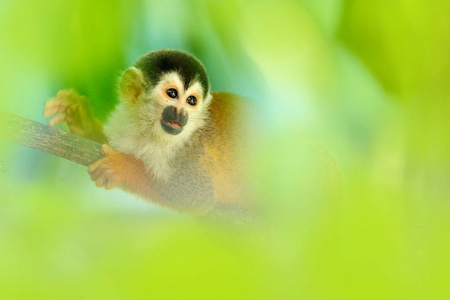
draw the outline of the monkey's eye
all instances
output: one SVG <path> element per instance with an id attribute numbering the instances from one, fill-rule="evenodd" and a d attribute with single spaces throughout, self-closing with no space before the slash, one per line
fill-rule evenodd
<path id="1" fill-rule="evenodd" d="M 195 106 L 197 104 L 197 100 L 196 97 L 193 96 L 189 96 L 187 99 L 187 103 L 192 106 Z"/>
<path id="2" fill-rule="evenodd" d="M 174 99 L 178 97 L 177 91 L 176 90 L 172 88 L 173 89 L 168 89 L 166 92 L 169 97 L 174 98 Z"/>

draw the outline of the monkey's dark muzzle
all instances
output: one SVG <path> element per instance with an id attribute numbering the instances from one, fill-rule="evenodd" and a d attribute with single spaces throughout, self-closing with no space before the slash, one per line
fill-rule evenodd
<path id="1" fill-rule="evenodd" d="M 168 106 L 162 111 L 161 125 L 164 131 L 172 135 L 177 135 L 182 132 L 184 127 L 188 122 L 189 117 L 187 112 L 183 110 L 177 110 L 177 108 L 173 106 Z"/>

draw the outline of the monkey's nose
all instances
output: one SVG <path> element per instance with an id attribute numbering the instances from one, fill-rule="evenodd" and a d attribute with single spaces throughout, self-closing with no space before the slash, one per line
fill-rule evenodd
<path id="1" fill-rule="evenodd" d="M 184 108 L 182 107 L 176 107 L 174 106 L 173 110 L 174 114 L 180 116 L 180 117 L 184 117 L 186 114 L 186 112 Z"/>

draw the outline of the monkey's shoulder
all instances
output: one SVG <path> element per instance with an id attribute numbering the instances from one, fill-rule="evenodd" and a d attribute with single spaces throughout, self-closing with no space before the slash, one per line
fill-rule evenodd
<path id="1" fill-rule="evenodd" d="M 239 160 L 243 144 L 243 134 L 242 126 L 246 99 L 240 96 L 228 93 L 212 93 L 213 98 L 209 108 L 209 117 L 207 122 L 198 135 L 199 140 L 202 145 L 203 155 L 201 159 L 201 163 L 210 175 L 211 181 L 214 187 L 216 201 L 222 203 L 235 203 L 240 202 L 242 195 L 241 178 L 242 172 Z"/>
<path id="2" fill-rule="evenodd" d="M 214 135 L 214 138 L 224 140 L 236 139 L 242 131 L 241 129 L 248 101 L 244 97 L 234 94 L 221 92 L 219 93 L 211 93 L 213 98 L 208 111 L 209 116 L 207 124 L 205 126 L 207 133 Z"/>
<path id="3" fill-rule="evenodd" d="M 239 95 L 230 93 L 222 92 L 211 92 L 212 97 L 212 101 L 209 107 L 210 112 L 215 116 L 226 116 L 235 115 L 241 111 L 245 107 L 245 103 L 248 102 L 246 98 Z"/>

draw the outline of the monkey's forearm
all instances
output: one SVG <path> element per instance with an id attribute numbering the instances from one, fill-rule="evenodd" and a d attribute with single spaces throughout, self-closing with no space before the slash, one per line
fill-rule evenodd
<path id="1" fill-rule="evenodd" d="M 92 120 L 91 121 L 92 125 L 91 130 L 85 132 L 84 137 L 97 142 L 103 144 L 107 143 L 107 138 L 104 133 L 102 124 L 96 117 L 92 116 Z"/>
<path id="2" fill-rule="evenodd" d="M 105 157 L 89 166 L 88 171 L 92 179 L 98 187 L 104 186 L 106 189 L 119 188 L 162 206 L 166 206 L 177 210 L 194 214 L 203 214 L 207 212 L 212 205 L 213 194 L 212 187 L 208 186 L 199 186 L 194 184 L 202 184 L 202 180 L 194 176 L 182 176 L 186 174 L 171 178 L 168 182 L 155 179 L 141 160 L 133 156 L 122 153 L 114 150 L 106 144 L 102 146 L 102 153 Z M 192 189 L 193 185 L 196 189 Z"/>

